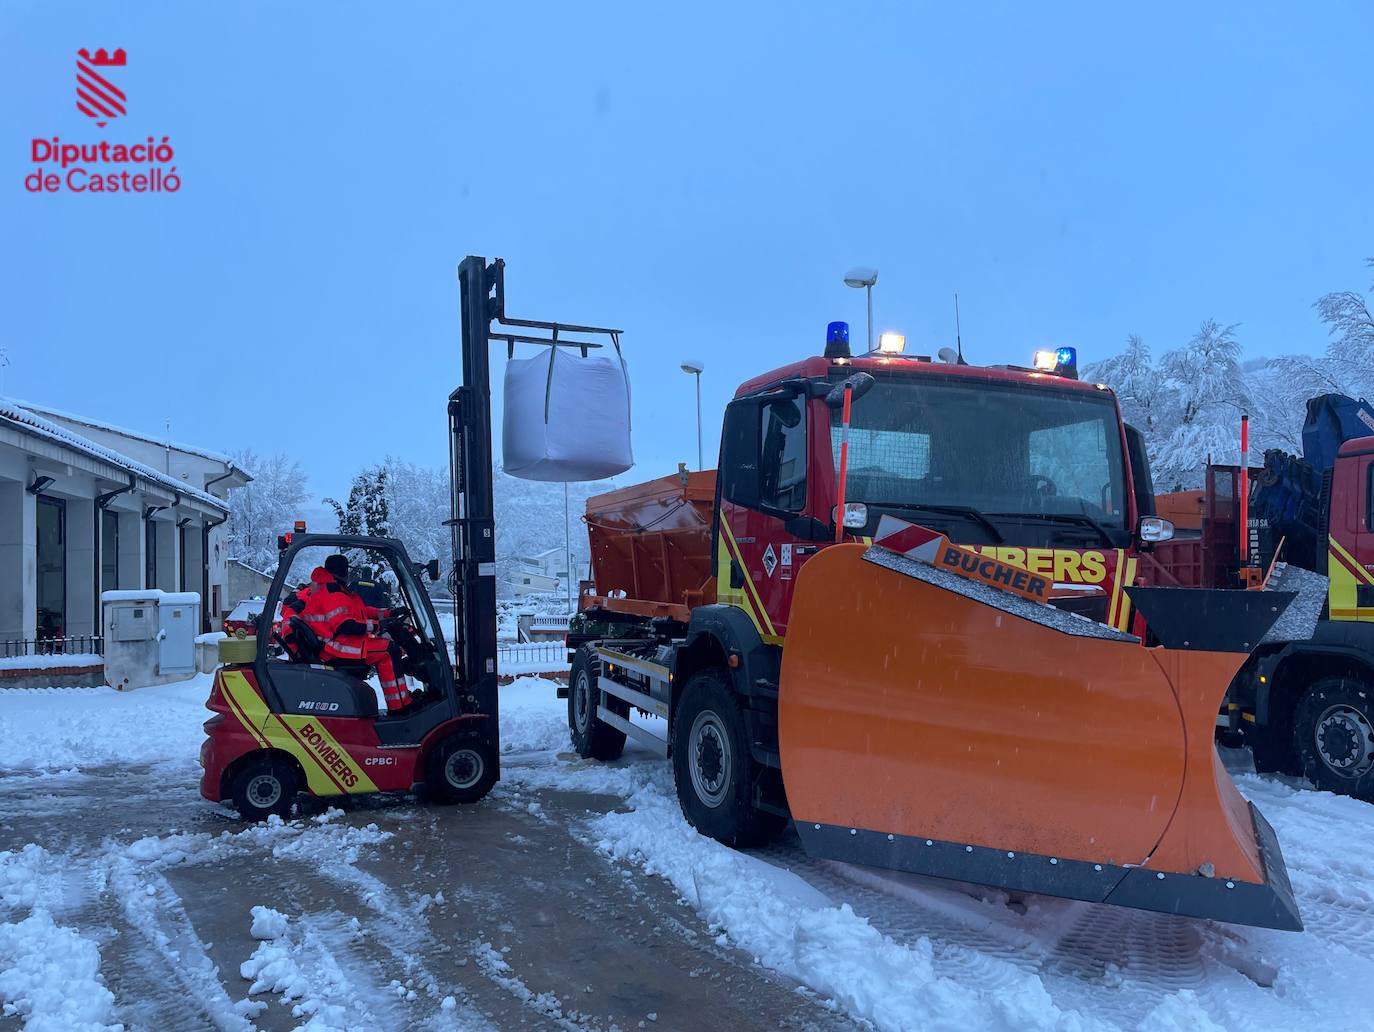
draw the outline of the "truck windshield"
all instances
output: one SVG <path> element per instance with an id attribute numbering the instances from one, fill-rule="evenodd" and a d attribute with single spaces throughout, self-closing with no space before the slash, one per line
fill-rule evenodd
<path id="1" fill-rule="evenodd" d="M 1116 407 L 1106 394 L 941 380 L 882 379 L 852 408 L 846 499 L 878 506 L 963 506 L 991 516 L 1042 518 L 1047 522 L 1064 517 L 1088 517 L 1082 523 L 1120 530 L 1125 522 L 1122 446 Z M 831 443 L 838 462 L 840 413 L 832 413 Z"/>

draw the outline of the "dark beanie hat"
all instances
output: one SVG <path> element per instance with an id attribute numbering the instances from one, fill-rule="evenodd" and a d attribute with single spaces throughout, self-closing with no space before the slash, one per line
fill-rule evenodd
<path id="1" fill-rule="evenodd" d="M 337 581 L 344 582 L 348 579 L 349 567 L 347 558 L 341 554 L 334 554 L 327 557 L 324 562 L 324 567 Z"/>

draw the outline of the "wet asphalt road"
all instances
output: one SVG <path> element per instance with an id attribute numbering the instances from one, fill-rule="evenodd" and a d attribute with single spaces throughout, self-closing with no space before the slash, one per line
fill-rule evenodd
<path id="1" fill-rule="evenodd" d="M 196 795 L 197 770 L 182 766 L 40 777 L 0 776 L 0 851 L 36 842 L 53 854 L 44 876 L 60 893 L 53 919 L 100 943 L 102 975 L 128 1028 L 156 1030 L 249 1027 L 231 1009 L 250 989 L 239 969 L 259 945 L 249 934 L 251 906 L 271 906 L 289 917 L 305 994 L 339 1005 L 364 1027 L 482 1029 L 846 1029 L 856 1027 L 798 986 L 754 964 L 749 956 L 722 944 L 665 882 L 608 859 L 577 839 L 578 825 L 618 805 L 616 797 L 522 790 L 518 800 L 503 788 L 475 807 L 431 807 L 411 799 L 371 800 L 320 823 L 307 819 L 295 829 L 253 830 Z M 297 1028 L 306 1019 L 270 990 L 252 997 L 268 1004 L 251 1023 L 268 1030 Z M 390 837 L 361 845 L 354 839 L 371 824 Z M 17 1019 L 0 1017 L 0 1031 L 20 1027 Z M 147 835 L 161 843 L 128 849 Z"/>

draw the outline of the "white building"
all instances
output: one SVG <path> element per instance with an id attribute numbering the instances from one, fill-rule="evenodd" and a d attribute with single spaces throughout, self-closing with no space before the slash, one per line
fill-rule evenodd
<path id="1" fill-rule="evenodd" d="M 568 582 L 568 553 L 561 547 L 555 547 L 531 556 L 516 556 L 509 578 L 511 590 L 517 596 L 566 590 Z M 579 581 L 590 579 L 590 565 L 585 562 L 576 562 L 574 574 Z"/>
<path id="2" fill-rule="evenodd" d="M 26 402 L 0 399 L 0 656 L 42 651 L 97 651 L 101 624 L 99 596 L 105 590 L 153 587 L 201 594 L 204 628 L 217 627 L 224 611 L 238 600 L 227 598 L 223 524 L 228 516 L 227 492 L 252 480 L 225 456 L 168 442 Z M 63 638 L 83 639 L 59 647 L 51 640 Z M 52 643 L 46 647 L 34 645 L 40 639 Z"/>

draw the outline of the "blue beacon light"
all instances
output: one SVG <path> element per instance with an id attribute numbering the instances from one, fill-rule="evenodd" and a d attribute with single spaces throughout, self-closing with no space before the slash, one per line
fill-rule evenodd
<path id="1" fill-rule="evenodd" d="M 849 324 L 844 321 L 831 321 L 827 327 L 824 357 L 830 359 L 851 357 L 849 337 Z"/>

